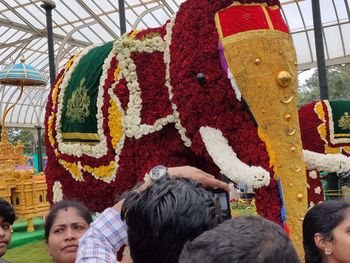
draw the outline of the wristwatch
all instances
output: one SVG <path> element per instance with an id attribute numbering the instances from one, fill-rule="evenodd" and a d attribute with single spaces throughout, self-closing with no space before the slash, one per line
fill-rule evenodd
<path id="1" fill-rule="evenodd" d="M 151 169 L 149 176 L 152 181 L 156 181 L 168 175 L 168 171 L 166 167 L 162 165 L 158 165 Z"/>

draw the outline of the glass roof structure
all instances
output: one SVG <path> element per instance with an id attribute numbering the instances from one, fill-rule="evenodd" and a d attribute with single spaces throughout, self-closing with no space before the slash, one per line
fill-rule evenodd
<path id="1" fill-rule="evenodd" d="M 56 63 L 56 70 L 60 69 L 70 56 L 83 48 L 96 43 L 102 43 L 120 38 L 118 0 L 55 0 L 56 8 L 52 10 L 54 46 Z M 25 56 L 26 62 L 37 69 L 49 79 L 49 67 L 46 22 L 45 10 L 40 5 L 44 3 L 53 1 L 25 0 L 0 0 L 0 67 L 18 63 L 21 56 Z M 320 0 L 321 14 L 323 27 L 326 64 L 331 65 L 350 63 L 350 0 Z M 280 0 L 284 18 L 291 31 L 297 53 L 299 70 L 301 71 L 316 67 L 316 57 L 311 0 Z M 152 27 L 157 27 L 165 23 L 178 9 L 183 0 L 124 0 L 127 31 Z M 49 90 L 49 84 L 45 87 L 27 87 L 19 103 L 7 117 L 6 122 L 6 127 L 30 127 L 43 126 L 45 107 Z M 0 117 L 8 106 L 16 100 L 19 91 L 18 87 L 0 85 Z"/>

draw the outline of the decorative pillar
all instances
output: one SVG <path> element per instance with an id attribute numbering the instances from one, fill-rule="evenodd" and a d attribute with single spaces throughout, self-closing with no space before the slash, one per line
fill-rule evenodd
<path id="1" fill-rule="evenodd" d="M 49 62 L 50 74 L 50 86 L 52 86 L 56 77 L 55 65 L 54 50 L 53 39 L 52 20 L 52 11 L 56 6 L 54 2 L 50 1 L 45 1 L 41 6 L 42 8 L 46 10 L 47 31 L 48 45 Z"/>
<path id="2" fill-rule="evenodd" d="M 320 91 L 320 95 L 321 99 L 326 99 L 327 101 L 329 97 L 328 92 L 327 71 L 326 69 L 324 51 L 323 41 L 322 24 L 321 18 L 320 5 L 319 0 L 312 0 L 313 19 L 314 27 L 315 40 L 316 52 L 318 72 L 319 83 Z"/>
<path id="3" fill-rule="evenodd" d="M 38 171 L 39 173 L 43 171 L 42 158 L 43 160 L 42 151 L 42 137 L 41 130 L 42 130 L 41 126 L 37 126 L 38 140 Z"/>
<path id="4" fill-rule="evenodd" d="M 124 0 L 118 0 L 119 8 L 119 14 L 120 28 L 120 32 L 122 36 L 126 31 L 126 26 L 125 15 L 125 11 Z"/>

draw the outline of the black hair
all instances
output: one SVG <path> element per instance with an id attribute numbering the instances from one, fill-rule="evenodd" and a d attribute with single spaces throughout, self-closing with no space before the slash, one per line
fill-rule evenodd
<path id="1" fill-rule="evenodd" d="M 215 228 L 205 232 L 192 241 L 187 243 L 184 247 L 179 259 L 179 263 L 253 263 L 280 263 L 284 262 L 293 263 L 300 263 L 300 260 L 291 241 L 288 236 L 280 226 L 273 222 L 258 216 L 242 216 L 226 221 Z"/>
<path id="2" fill-rule="evenodd" d="M 309 210 L 306 214 L 303 223 L 303 243 L 305 254 L 305 263 L 312 263 L 321 262 L 322 256 L 318 248 L 315 243 L 314 239 L 314 235 L 317 233 L 321 234 L 325 239 L 330 241 L 333 240 L 332 232 L 345 218 L 346 214 L 350 207 L 350 202 L 343 200 L 330 200 L 316 205 Z"/>
<path id="3" fill-rule="evenodd" d="M 12 225 L 16 219 L 16 216 L 15 211 L 11 204 L 4 199 L 2 198 L 0 198 L 0 216 L 2 217 L 8 222 Z"/>
<path id="4" fill-rule="evenodd" d="M 85 205 L 77 201 L 71 200 L 62 200 L 54 205 L 50 211 L 47 217 L 46 217 L 44 229 L 45 229 L 45 240 L 48 241 L 50 231 L 58 213 L 60 209 L 75 208 L 79 214 L 85 221 L 89 225 L 93 220 L 90 212 Z"/>
<path id="5" fill-rule="evenodd" d="M 123 204 L 121 214 L 128 227 L 128 241 L 130 249 L 130 253 L 134 263 L 142 263 L 146 262 L 159 263 L 177 263 L 180 254 L 184 244 L 189 240 L 191 240 L 203 232 L 217 225 L 216 210 L 213 195 L 200 186 L 197 182 L 186 178 L 170 177 L 166 177 L 156 181 L 149 187 L 141 192 L 133 191 L 128 194 Z"/>

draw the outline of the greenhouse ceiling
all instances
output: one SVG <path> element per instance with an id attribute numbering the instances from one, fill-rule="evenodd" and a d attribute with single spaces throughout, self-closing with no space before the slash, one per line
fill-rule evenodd
<path id="1" fill-rule="evenodd" d="M 118 0 L 54 0 L 56 7 L 52 12 L 54 40 L 54 50 L 57 70 L 63 65 L 68 58 L 83 48 L 96 43 L 102 43 L 120 38 Z M 26 63 L 40 70 L 48 80 L 49 67 L 45 10 L 40 6 L 45 2 L 53 1 L 25 0 L 0 0 L 0 67 L 20 62 L 19 58 L 24 55 L 26 59 Z M 323 26 L 325 56 L 327 65 L 333 65 L 346 63 L 350 62 L 350 19 L 349 0 L 320 0 L 322 22 Z M 316 54 L 315 49 L 311 0 L 281 0 L 282 13 L 291 31 L 298 57 L 298 69 L 301 71 L 316 67 Z M 178 9 L 183 0 L 125 0 L 126 24 L 127 32 L 134 28 L 140 29 L 151 27 L 157 27 L 165 23 Z M 6 120 L 6 127 L 37 127 L 43 126 L 49 84 L 44 87 L 27 87 L 19 103 L 9 115 Z M 8 106 L 15 101 L 20 91 L 17 87 L 0 85 L 0 117 Z"/>

